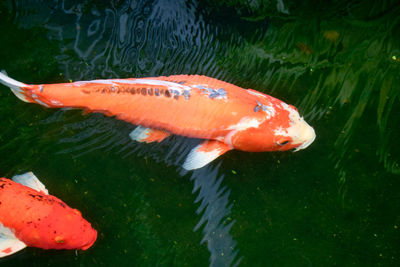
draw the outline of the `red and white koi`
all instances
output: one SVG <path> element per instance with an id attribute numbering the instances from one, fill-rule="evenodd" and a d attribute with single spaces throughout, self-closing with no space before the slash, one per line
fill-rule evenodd
<path id="1" fill-rule="evenodd" d="M 27 246 L 45 249 L 80 249 L 85 250 L 92 246 L 97 237 L 97 231 L 91 227 L 90 223 L 83 219 L 81 213 L 77 210 L 71 208 L 59 199 L 49 194 L 44 185 L 30 172 L 22 175 L 14 176 L 12 180 L 5 178 L 0 178 L 0 257 L 4 257 L 19 251 Z"/>
<path id="2" fill-rule="evenodd" d="M 314 141 L 315 133 L 312 127 L 307 124 L 299 114 L 296 108 L 273 97 L 251 89 L 246 89 L 212 78 L 196 75 L 178 75 L 166 77 L 115 79 L 84 81 L 69 83 L 30 85 L 13 80 L 4 74 L 0 73 L 0 82 L 9 87 L 22 100 L 26 102 L 37 103 L 50 108 L 71 107 L 85 109 L 90 112 L 100 112 L 139 126 L 129 135 L 132 139 L 141 142 L 160 142 L 172 134 L 205 140 L 190 152 L 183 166 L 187 170 L 199 168 L 207 164 L 226 152 L 233 149 L 252 152 L 294 150 L 304 149 Z"/>

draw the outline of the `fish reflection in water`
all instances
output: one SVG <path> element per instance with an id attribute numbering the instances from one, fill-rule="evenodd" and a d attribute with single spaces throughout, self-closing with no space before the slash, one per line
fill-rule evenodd
<path id="1" fill-rule="evenodd" d="M 177 136 L 172 136 L 167 138 L 160 143 L 143 143 L 133 142 L 129 135 L 136 126 L 99 114 L 92 114 L 88 117 L 81 117 L 80 111 L 59 110 L 47 119 L 41 121 L 41 125 L 47 125 L 51 128 L 53 124 L 62 123 L 61 127 L 53 130 L 47 135 L 56 138 L 55 142 L 59 144 L 60 148 L 56 153 L 59 154 L 70 154 L 75 158 L 80 157 L 92 152 L 98 151 L 107 152 L 111 151 L 123 159 L 129 158 L 134 155 L 146 158 L 150 158 L 167 166 L 181 166 L 185 160 L 190 151 L 201 142 L 199 139 L 193 139 Z M 182 175 L 186 174 L 186 171 L 181 171 Z"/>
<path id="2" fill-rule="evenodd" d="M 193 172 L 191 179 L 194 183 L 193 193 L 198 194 L 195 202 L 201 204 L 195 213 L 203 215 L 194 230 L 202 229 L 203 237 L 202 243 L 206 242 L 210 254 L 210 266 L 238 266 L 241 260 L 237 258 L 238 251 L 236 247 L 236 242 L 229 233 L 235 222 L 228 220 L 233 204 L 230 204 L 229 198 L 230 192 L 226 187 L 221 186 L 224 176 L 218 176 L 219 165 L 215 167 L 207 166 Z"/>

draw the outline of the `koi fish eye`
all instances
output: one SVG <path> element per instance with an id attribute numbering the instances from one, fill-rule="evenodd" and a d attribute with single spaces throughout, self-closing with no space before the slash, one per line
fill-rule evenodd
<path id="1" fill-rule="evenodd" d="M 279 140 L 277 143 L 278 145 L 283 146 L 289 143 L 289 140 L 287 140 L 280 142 Z"/>

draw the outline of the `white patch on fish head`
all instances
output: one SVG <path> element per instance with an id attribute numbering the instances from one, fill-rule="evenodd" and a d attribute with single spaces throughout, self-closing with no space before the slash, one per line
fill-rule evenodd
<path id="1" fill-rule="evenodd" d="M 289 112 L 290 126 L 286 128 L 280 126 L 273 131 L 276 136 L 283 136 L 290 137 L 293 141 L 289 144 L 296 146 L 295 151 L 303 149 L 307 147 L 315 140 L 316 136 L 314 129 L 304 120 L 294 108 L 285 103 L 281 103 L 282 108 Z"/>
<path id="2" fill-rule="evenodd" d="M 266 114 L 266 119 L 268 120 L 275 116 L 276 115 L 276 111 L 272 103 L 268 103 L 267 105 L 262 104 L 261 110 L 265 112 Z"/>
<path id="3" fill-rule="evenodd" d="M 246 130 L 250 128 L 258 128 L 259 126 L 263 121 L 261 121 L 258 119 L 251 117 L 243 117 L 237 124 L 229 126 L 227 129 L 227 130 L 231 130 L 231 132 L 225 136 L 224 141 L 225 143 L 230 145 L 231 147 L 232 145 L 232 141 L 231 139 L 237 132 Z"/>
<path id="4" fill-rule="evenodd" d="M 237 124 L 229 126 L 227 129 L 230 130 L 237 130 L 235 131 L 245 130 L 252 127 L 254 128 L 258 128 L 258 126 L 263 122 L 253 117 L 243 117 Z"/>
<path id="5" fill-rule="evenodd" d="M 264 99 L 260 98 L 257 100 L 256 98 L 256 105 L 254 108 L 254 112 L 264 112 L 266 116 L 266 120 L 269 120 L 276 115 L 276 111 L 275 106 L 276 104 L 271 101 L 267 101 L 266 104 L 261 103 L 264 102 Z M 250 90 L 251 94 L 256 94 L 256 92 L 251 91 Z M 266 97 L 264 96 L 263 96 L 264 98 Z"/>

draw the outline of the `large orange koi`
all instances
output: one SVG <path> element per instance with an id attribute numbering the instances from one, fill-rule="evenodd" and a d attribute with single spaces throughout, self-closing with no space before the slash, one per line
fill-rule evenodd
<path id="1" fill-rule="evenodd" d="M 139 126 L 129 135 L 132 139 L 141 142 L 159 142 L 172 134 L 205 140 L 190 152 L 182 167 L 189 170 L 202 167 L 226 152 L 233 149 L 252 152 L 287 150 L 293 149 L 298 150 L 303 149 L 310 145 L 315 138 L 315 132 L 300 116 L 296 108 L 273 97 L 251 89 L 244 89 L 226 82 L 204 76 L 194 75 L 179 75 L 164 77 L 92 80 L 69 83 L 30 85 L 13 80 L 4 74 L 0 73 L 0 82 L 9 87 L 21 100 L 53 108 L 67 107 L 82 108 L 90 112 L 100 112 Z"/>
<path id="2" fill-rule="evenodd" d="M 77 210 L 71 208 L 59 199 L 53 196 L 49 195 L 47 190 L 41 182 L 31 172 L 22 175 L 14 176 L 12 180 L 5 178 L 0 178 L 0 257 L 8 256 L 28 246 L 46 249 L 79 249 L 86 250 L 94 243 L 97 237 L 97 231 L 92 228 L 89 222 L 82 218 L 81 213 Z"/>

